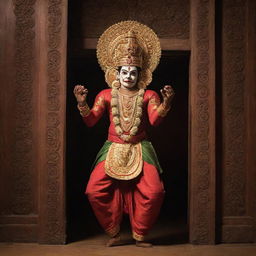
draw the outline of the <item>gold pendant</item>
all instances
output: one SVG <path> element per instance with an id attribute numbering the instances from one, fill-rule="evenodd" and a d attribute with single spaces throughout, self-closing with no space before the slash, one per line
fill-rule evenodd
<path id="1" fill-rule="evenodd" d="M 120 180 L 128 180 L 136 178 L 141 172 L 143 164 L 141 143 L 133 144 L 128 144 L 112 143 L 110 147 L 106 158 L 105 165 L 105 170 L 106 174 L 113 178 Z"/>

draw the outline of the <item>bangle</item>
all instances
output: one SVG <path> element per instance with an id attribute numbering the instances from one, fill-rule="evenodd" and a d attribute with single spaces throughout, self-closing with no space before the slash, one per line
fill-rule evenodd
<path id="1" fill-rule="evenodd" d="M 90 109 L 87 103 L 83 106 L 81 106 L 77 105 L 78 108 L 80 112 L 80 114 L 83 118 L 84 117 L 88 116 L 90 113 Z"/>

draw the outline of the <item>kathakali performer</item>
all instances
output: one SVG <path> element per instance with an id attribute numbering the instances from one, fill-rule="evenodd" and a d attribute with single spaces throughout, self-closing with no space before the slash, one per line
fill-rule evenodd
<path id="1" fill-rule="evenodd" d="M 152 245 L 145 242 L 145 237 L 158 216 L 164 195 L 164 187 L 159 175 L 162 171 L 154 149 L 147 136 L 146 129 L 148 124 L 155 126 L 162 121 L 171 107 L 171 102 L 175 92 L 170 85 L 164 86 L 161 92 L 163 98 L 162 103 L 156 91 L 145 89 L 152 79 L 152 73 L 158 64 L 161 54 L 161 50 L 159 40 L 155 33 L 148 27 L 135 21 L 124 21 L 111 26 L 103 33 L 98 42 L 97 49 L 98 62 L 105 73 L 105 79 L 110 88 L 101 91 L 96 97 L 94 106 L 90 109 L 86 102 L 88 91 L 83 85 L 76 85 L 74 91 L 78 104 L 78 108 L 85 124 L 90 127 L 95 125 L 106 110 L 108 114 L 110 122 L 107 140 L 98 154 L 86 190 L 89 201 L 99 222 L 110 238 L 106 245 L 112 246 L 121 244 L 120 231 L 120 225 L 124 212 L 129 215 L 133 236 L 137 246 L 148 247 Z"/>

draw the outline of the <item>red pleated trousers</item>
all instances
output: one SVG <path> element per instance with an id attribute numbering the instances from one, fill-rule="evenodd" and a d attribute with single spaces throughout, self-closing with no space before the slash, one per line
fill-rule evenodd
<path id="1" fill-rule="evenodd" d="M 156 167 L 146 162 L 143 165 L 143 172 L 136 178 L 132 180 L 126 181 L 114 179 L 105 174 L 104 166 L 105 161 L 98 163 L 91 175 L 86 189 L 86 193 L 95 214 L 99 222 L 105 231 L 112 237 L 118 233 L 120 229 L 120 224 L 122 220 L 123 213 L 129 214 L 130 221 L 133 234 L 133 238 L 139 241 L 143 241 L 145 236 L 154 223 L 159 213 L 162 203 L 164 195 L 164 188 Z"/>

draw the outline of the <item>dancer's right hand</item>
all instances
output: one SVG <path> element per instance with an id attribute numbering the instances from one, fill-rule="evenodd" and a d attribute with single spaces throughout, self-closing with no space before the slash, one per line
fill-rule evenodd
<path id="1" fill-rule="evenodd" d="M 77 85 L 75 86 L 73 91 L 79 105 L 80 106 L 84 106 L 86 103 L 86 99 L 88 92 L 88 90 L 82 85 Z"/>

